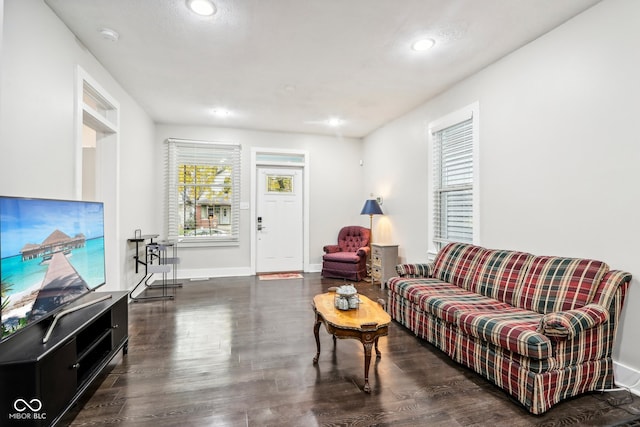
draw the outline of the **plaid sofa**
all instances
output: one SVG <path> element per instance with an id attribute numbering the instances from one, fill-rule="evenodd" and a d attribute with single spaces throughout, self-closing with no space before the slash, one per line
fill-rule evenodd
<path id="1" fill-rule="evenodd" d="M 619 315 L 631 277 L 629 273 L 610 269 L 605 263 L 595 260 L 533 255 L 521 252 L 489 249 L 462 243 L 451 243 L 442 249 L 431 264 L 403 264 L 396 267 L 398 275 L 387 282 L 389 289 L 389 312 L 394 319 L 447 354 L 455 361 L 472 369 L 506 391 L 525 406 L 531 413 L 542 414 L 561 400 L 589 391 L 613 387 L 613 365 L 611 356 Z"/>

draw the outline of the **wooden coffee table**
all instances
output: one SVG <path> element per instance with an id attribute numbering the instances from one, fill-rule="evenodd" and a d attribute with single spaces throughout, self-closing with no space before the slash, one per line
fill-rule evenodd
<path id="1" fill-rule="evenodd" d="M 381 305 L 360 294 L 360 303 L 358 309 L 340 310 L 334 307 L 335 292 L 330 292 L 314 296 L 312 305 L 315 313 L 314 333 L 317 346 L 317 353 L 313 360 L 314 365 L 318 362 L 320 351 L 319 329 L 321 322 L 325 325 L 327 332 L 333 336 L 335 346 L 336 338 L 349 338 L 361 340 L 364 347 L 365 356 L 364 365 L 364 391 L 370 393 L 371 389 L 368 380 L 369 367 L 371 358 L 371 351 L 373 346 L 379 359 L 381 354 L 378 348 L 378 341 L 379 337 L 388 335 L 388 327 L 391 321 L 389 314 L 385 312 Z"/>

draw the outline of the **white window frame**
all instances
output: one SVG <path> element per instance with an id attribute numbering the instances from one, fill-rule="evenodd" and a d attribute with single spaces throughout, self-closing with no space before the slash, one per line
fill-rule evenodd
<path id="1" fill-rule="evenodd" d="M 166 184 L 165 193 L 165 222 L 168 240 L 179 242 L 180 246 L 238 246 L 240 238 L 240 218 L 241 148 L 240 144 L 207 141 L 188 140 L 171 138 L 166 140 L 165 171 Z M 229 200 L 231 209 L 231 234 L 218 236 L 206 235 L 185 236 L 179 235 L 178 229 L 180 221 L 178 195 L 178 175 L 177 171 L 179 160 L 180 150 L 213 150 L 213 158 L 217 156 L 223 157 L 232 166 L 231 179 L 231 195 Z"/>
<path id="2" fill-rule="evenodd" d="M 479 190 L 480 186 L 479 137 L 480 120 L 479 119 L 479 103 L 475 102 L 469 105 L 442 117 L 429 123 L 428 128 L 428 151 L 432 157 L 428 163 L 429 175 L 432 181 L 428 187 L 428 255 L 429 259 L 433 259 L 439 248 L 435 227 L 436 214 L 435 209 L 436 181 L 436 174 L 441 173 L 435 170 L 435 160 L 436 134 L 445 129 L 471 119 L 472 123 L 473 180 L 470 188 L 472 191 L 472 201 L 473 205 L 472 210 L 472 232 L 474 244 L 480 244 L 480 203 Z"/>

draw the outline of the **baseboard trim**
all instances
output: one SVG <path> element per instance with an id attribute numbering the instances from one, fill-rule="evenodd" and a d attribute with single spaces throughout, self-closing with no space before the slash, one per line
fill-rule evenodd
<path id="1" fill-rule="evenodd" d="M 308 266 L 308 270 L 304 272 L 314 273 L 323 271 L 322 270 L 322 264 L 309 264 Z"/>
<path id="2" fill-rule="evenodd" d="M 177 274 L 179 280 L 205 280 L 211 278 L 243 276 L 248 276 L 252 275 L 249 267 L 238 267 L 236 268 L 226 268 L 204 269 L 178 269 Z"/>
<path id="3" fill-rule="evenodd" d="M 213 278 L 245 276 L 250 276 L 252 275 L 250 267 L 236 267 L 234 268 L 197 269 L 188 269 L 178 268 L 177 273 L 177 280 L 194 282 L 207 280 Z M 321 264 L 310 264 L 305 272 L 308 273 L 314 273 L 321 272 Z M 138 296 L 143 292 L 145 288 L 144 286 L 140 286 L 132 297 L 134 298 Z M 157 281 L 162 279 L 162 276 L 156 274 L 152 282 L 156 284 Z M 172 273 L 169 273 L 169 279 L 173 278 Z"/>
<path id="4" fill-rule="evenodd" d="M 613 367 L 614 373 L 615 383 L 617 387 L 628 389 L 631 393 L 635 395 L 640 396 L 640 371 L 615 361 L 614 362 Z"/>

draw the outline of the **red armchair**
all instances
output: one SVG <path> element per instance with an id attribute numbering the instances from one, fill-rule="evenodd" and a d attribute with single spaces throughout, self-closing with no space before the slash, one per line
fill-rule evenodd
<path id="1" fill-rule="evenodd" d="M 370 229 L 358 226 L 348 226 L 341 229 L 338 236 L 338 243 L 324 246 L 325 255 L 323 257 L 322 277 L 331 278 L 342 278 L 350 280 L 359 281 L 367 276 L 367 261 L 369 254 L 369 249 Z"/>

